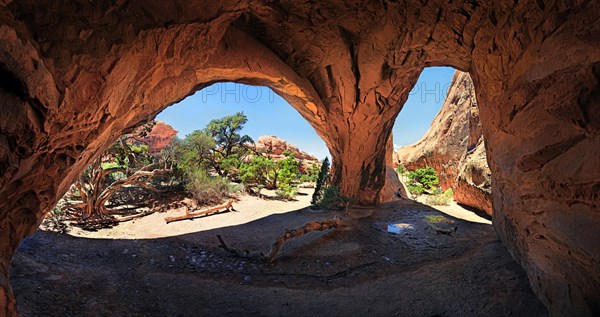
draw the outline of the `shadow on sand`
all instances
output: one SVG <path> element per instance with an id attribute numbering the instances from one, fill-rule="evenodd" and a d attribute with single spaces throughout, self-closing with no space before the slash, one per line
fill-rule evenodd
<path id="1" fill-rule="evenodd" d="M 443 215 L 433 208 L 413 202 L 400 201 L 375 208 L 362 208 L 343 212 L 302 209 L 269 216 L 236 226 L 231 226 L 157 239 L 88 239 L 50 232 L 39 231 L 23 241 L 13 261 L 11 280 L 22 316 L 55 315 L 99 316 L 309 316 L 404 316 L 529 315 L 544 316 L 548 313 L 532 293 L 525 273 L 499 242 L 491 226 L 467 222 L 447 216 L 459 230 L 449 235 L 436 233 L 428 224 L 426 215 Z M 284 245 L 282 256 L 273 264 L 231 255 L 218 248 L 217 234 L 221 235 L 230 246 L 242 250 L 268 250 L 275 239 L 285 231 L 315 220 L 327 219 L 341 214 L 345 225 L 335 230 L 313 233 Z M 405 224 L 413 229 L 390 235 L 385 229 L 388 224 Z"/>

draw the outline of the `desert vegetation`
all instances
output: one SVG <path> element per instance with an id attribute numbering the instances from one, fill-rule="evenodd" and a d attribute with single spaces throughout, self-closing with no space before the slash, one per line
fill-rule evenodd
<path id="1" fill-rule="evenodd" d="M 244 193 L 264 197 L 260 190 L 266 189 L 274 191 L 278 199 L 289 201 L 297 197 L 299 185 L 313 187 L 320 175 L 322 190 L 319 195 L 318 206 L 335 208 L 341 204 L 330 202 L 339 200 L 339 190 L 328 184 L 329 162 L 321 168 L 319 163 L 304 164 L 291 153 L 286 151 L 280 155 L 272 155 L 272 149 L 268 148 L 264 151 L 258 151 L 251 137 L 241 132 L 248 119 L 242 112 L 210 121 L 206 127 L 192 132 L 182 139 L 175 137 L 170 143 L 159 150 L 150 147 L 145 136 L 153 129 L 154 122 L 150 122 L 121 137 L 92 163 L 85 170 L 52 212 L 48 223 L 55 227 L 64 229 L 63 221 L 68 220 L 77 225 L 91 227 L 130 220 L 176 205 L 182 201 L 193 202 L 191 209 L 218 205 L 238 194 Z"/>
<path id="2" fill-rule="evenodd" d="M 315 191 L 311 201 L 311 208 L 316 209 L 345 209 L 350 205 L 355 202 L 355 199 L 341 194 L 338 187 L 330 183 L 330 165 L 327 156 L 321 163 L 321 167 L 316 179 Z"/>
<path id="3" fill-rule="evenodd" d="M 440 181 L 434 168 L 430 166 L 428 166 L 411 171 L 406 170 L 403 165 L 400 164 L 395 168 L 400 177 L 403 177 L 407 179 L 407 188 L 410 193 L 415 196 L 424 196 L 424 202 L 429 205 L 448 205 L 453 198 L 454 194 L 452 188 L 449 188 L 444 191 L 439 187 Z"/>

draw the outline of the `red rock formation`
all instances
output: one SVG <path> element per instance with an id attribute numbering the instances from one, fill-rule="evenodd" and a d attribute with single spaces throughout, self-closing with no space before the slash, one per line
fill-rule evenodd
<path id="1" fill-rule="evenodd" d="M 155 125 L 153 126 L 151 131 L 147 135 L 142 138 L 141 142 L 148 145 L 150 153 L 155 154 L 160 152 L 164 148 L 176 137 L 178 132 L 171 126 L 167 123 L 160 121 L 156 121 Z"/>
<path id="2" fill-rule="evenodd" d="M 0 193 L 0 316 L 17 314 L 7 278 L 10 259 L 20 240 L 35 230 L 45 214 L 86 166 L 119 136 L 197 90 L 220 80 L 268 86 L 288 101 L 311 124 L 328 145 L 333 158 L 333 180 L 345 195 L 356 197 L 361 204 L 372 204 L 386 199 L 386 151 L 394 121 L 423 67 L 445 64 L 470 73 L 475 85 L 493 183 L 494 227 L 503 242 L 528 272 L 533 288 L 554 315 L 600 315 L 600 229 L 600 112 L 596 111 L 600 102 L 600 5 L 599 1 L 484 0 L 446 2 L 436 1 L 215 1 L 98 1 L 0 0 Z"/>
<path id="3" fill-rule="evenodd" d="M 490 217 L 493 213 L 492 204 L 491 181 L 491 172 L 487 162 L 485 148 L 482 137 L 473 150 L 468 152 L 459 163 L 459 171 L 453 187 L 454 193 L 454 200 L 459 203 L 485 211 Z"/>
<path id="4" fill-rule="evenodd" d="M 485 149 L 473 83 L 468 73 L 456 72 L 454 76 L 446 99 L 439 112 L 433 120 L 431 127 L 416 144 L 400 148 L 395 154 L 395 161 L 403 165 L 409 170 L 431 166 L 436 170 L 443 190 L 452 188 L 454 192 L 454 198 L 456 202 L 477 208 L 484 211 L 492 216 L 491 190 L 491 173 L 486 160 Z"/>
<path id="5" fill-rule="evenodd" d="M 284 140 L 280 139 L 275 136 L 262 136 L 258 138 L 255 146 L 257 151 L 261 153 L 265 153 L 270 155 L 276 157 L 284 158 L 286 152 L 292 153 L 296 159 L 310 161 L 314 162 L 318 162 L 317 158 L 305 152 L 301 151 L 295 146 L 289 143 Z"/>

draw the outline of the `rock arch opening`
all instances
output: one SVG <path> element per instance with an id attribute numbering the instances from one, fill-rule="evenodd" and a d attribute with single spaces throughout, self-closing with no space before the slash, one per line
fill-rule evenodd
<path id="1" fill-rule="evenodd" d="M 121 137 L 89 165 L 60 201 L 42 227 L 47 230 L 63 231 L 68 230 L 71 234 L 88 238 L 121 238 L 130 239 L 163 237 L 237 225 L 271 215 L 300 210 L 310 206 L 321 159 L 329 155 L 327 148 L 310 124 L 299 115 L 287 102 L 268 87 L 246 85 L 233 82 L 219 82 L 202 89 L 179 102 L 166 108 L 153 119 Z M 213 216 L 187 225 L 172 222 Z M 232 202 L 232 207 L 218 207 Z M 204 214 L 205 210 L 213 210 L 210 214 Z M 300 147 L 286 141 L 291 140 Z M 264 159 L 257 161 L 257 155 Z"/>
<path id="2" fill-rule="evenodd" d="M 535 1 L 455 2 L 446 6 L 433 1 L 375 2 L 361 3 L 349 1 L 264 3 L 260 2 L 181 1 L 169 3 L 93 1 L 61 6 L 43 1 L 4 1 L 0 5 L 0 68 L 7 76 L 1 80 L 0 203 L 0 312 L 11 316 L 16 310 L 8 279 L 9 262 L 19 242 L 36 228 L 43 216 L 85 166 L 118 134 L 157 113 L 162 107 L 216 81 L 228 80 L 267 85 L 282 94 L 294 88 L 286 97 L 325 140 L 334 157 L 334 175 L 344 193 L 355 196 L 363 204 L 380 203 L 385 183 L 386 150 L 393 120 L 423 67 L 448 64 L 471 74 L 476 89 L 493 184 L 494 227 L 499 237 L 527 272 L 535 292 L 554 315 L 598 315 L 600 302 L 598 193 L 600 137 L 598 106 L 600 51 L 599 34 L 600 4 L 596 1 L 562 2 Z"/>
<path id="3" fill-rule="evenodd" d="M 409 136 L 400 139 L 396 136 L 394 158 L 395 164 L 405 171 L 402 180 L 413 184 L 407 187 L 412 194 L 423 202 L 427 201 L 440 206 L 451 204 L 453 200 L 459 204 L 478 210 L 478 213 L 490 218 L 492 214 L 491 189 L 491 172 L 488 166 L 475 89 L 469 74 L 446 67 L 425 69 L 396 122 L 395 136 L 404 133 Z M 407 172 L 428 167 L 433 168 L 439 181 L 435 186 L 437 190 L 448 195 L 432 194 L 433 188 L 423 188 L 421 183 L 408 179 Z M 475 214 L 472 219 L 478 219 Z M 429 195 L 422 196 L 421 192 Z M 440 207 L 449 210 L 453 209 Z M 459 210 L 458 206 L 454 209 Z"/>

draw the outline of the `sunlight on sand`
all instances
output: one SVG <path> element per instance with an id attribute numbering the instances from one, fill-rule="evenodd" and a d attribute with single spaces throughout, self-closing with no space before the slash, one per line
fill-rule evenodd
<path id="1" fill-rule="evenodd" d="M 295 201 L 287 202 L 271 199 L 260 199 L 256 197 L 245 195 L 241 196 L 233 205 L 235 211 L 216 214 L 191 220 L 183 220 L 167 224 L 164 218 L 184 215 L 184 209 L 171 210 L 167 212 L 155 213 L 129 222 L 125 222 L 109 229 L 103 229 L 93 232 L 72 227 L 68 234 L 78 237 L 101 239 L 149 239 L 169 237 L 245 224 L 271 215 L 288 213 L 308 207 L 313 193 L 313 189 L 301 189 Z M 490 220 L 483 218 L 453 202 L 447 206 L 431 206 L 439 211 L 451 216 L 468 221 L 485 224 L 491 224 Z M 263 191 L 266 196 L 274 198 L 274 193 L 269 191 Z"/>
<path id="2" fill-rule="evenodd" d="M 484 218 L 469 210 L 464 208 L 452 200 L 449 205 L 445 206 L 441 205 L 442 206 L 430 206 L 433 208 L 453 217 L 465 220 L 467 221 L 491 225 L 493 223 L 489 220 Z M 423 203 L 424 199 L 419 199 L 418 197 L 417 202 Z"/>
<path id="3" fill-rule="evenodd" d="M 211 215 L 190 220 L 183 220 L 167 224 L 164 218 L 184 215 L 184 209 L 171 210 L 167 212 L 156 213 L 128 222 L 122 223 L 115 227 L 108 229 L 102 229 L 95 232 L 85 231 L 74 227 L 69 231 L 69 235 L 80 237 L 102 239 L 147 239 L 160 238 L 185 234 L 244 224 L 270 215 L 287 213 L 308 207 L 314 190 L 300 188 L 296 201 L 286 202 L 278 200 L 264 199 L 246 195 L 241 196 L 233 205 L 235 211 Z M 264 194 L 270 197 L 274 197 L 274 192 L 263 190 Z"/>

